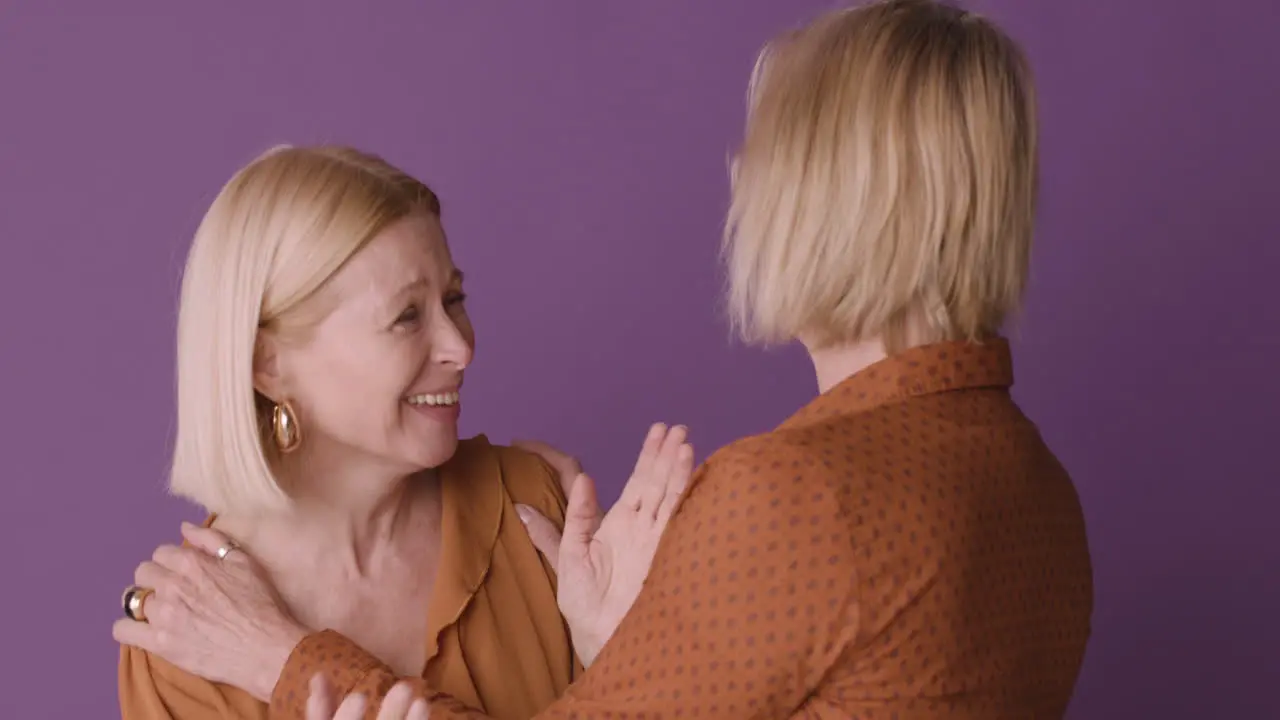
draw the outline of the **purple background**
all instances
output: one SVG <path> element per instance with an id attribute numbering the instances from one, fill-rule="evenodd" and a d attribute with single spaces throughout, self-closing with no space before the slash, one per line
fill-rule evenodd
<path id="1" fill-rule="evenodd" d="M 93 718 L 116 716 L 116 652 L 108 631 L 133 567 L 195 511 L 165 497 L 162 484 L 172 426 L 173 331 L 180 264 L 203 209 L 233 170 L 273 142 L 342 141 L 383 153 L 439 188 L 456 256 L 467 271 L 480 343 L 466 398 L 465 429 L 495 437 L 536 436 L 580 453 L 612 497 L 649 421 L 689 422 L 703 451 L 772 425 L 809 397 L 814 385 L 798 352 L 761 353 L 731 344 L 717 308 L 716 244 L 726 197 L 726 157 L 740 132 L 745 81 L 760 41 L 828 4 L 825 0 L 698 0 L 379 3 L 375 14 L 358 3 L 165 3 L 0 1 L 0 496 L 5 667 L 0 717 Z M 1072 718 L 1279 717 L 1280 543 L 1277 538 L 1280 332 L 1280 225 L 1274 208 L 1280 152 L 1280 55 L 1271 47 L 1280 12 L 1274 0 L 988 0 L 977 5 L 1004 19 L 1029 49 L 1040 81 L 1044 135 L 1044 201 L 1029 309 L 1016 340 L 1017 394 L 1076 477 L 1088 514 L 1097 575 L 1096 629 Z"/>

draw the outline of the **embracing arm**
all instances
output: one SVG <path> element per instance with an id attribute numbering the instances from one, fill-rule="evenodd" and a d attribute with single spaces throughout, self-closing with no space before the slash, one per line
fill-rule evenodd
<path id="1" fill-rule="evenodd" d="M 121 717 L 126 720 L 255 720 L 260 717 L 260 705 L 250 695 L 226 686 L 221 686 L 185 672 L 157 657 L 135 647 L 122 646 L 118 674 L 118 689 Z"/>

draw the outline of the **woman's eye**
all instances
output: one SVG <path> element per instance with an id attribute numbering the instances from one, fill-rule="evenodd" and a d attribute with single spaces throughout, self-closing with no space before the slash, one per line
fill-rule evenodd
<path id="1" fill-rule="evenodd" d="M 420 315 L 418 308 L 415 306 L 410 306 L 403 311 L 396 319 L 396 325 L 403 325 L 415 322 L 419 319 Z"/>
<path id="2" fill-rule="evenodd" d="M 446 306 L 452 306 L 459 305 L 465 302 L 467 295 L 461 292 L 457 292 L 446 296 L 445 301 Z"/>

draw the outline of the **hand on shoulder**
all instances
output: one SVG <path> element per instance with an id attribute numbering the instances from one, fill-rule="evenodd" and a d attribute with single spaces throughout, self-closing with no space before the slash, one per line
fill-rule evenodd
<path id="1" fill-rule="evenodd" d="M 583 472 L 576 459 L 540 443 L 521 443 L 539 454 L 562 475 L 572 472 L 563 533 L 558 533 L 534 508 L 518 508 L 537 547 L 547 556 L 559 576 L 558 604 L 571 630 L 578 655 L 588 665 L 617 627 L 637 597 L 647 575 L 661 537 L 693 473 L 693 450 L 684 427 L 655 424 L 648 432 L 633 471 L 618 500 L 607 514 L 601 512 L 593 480 Z"/>

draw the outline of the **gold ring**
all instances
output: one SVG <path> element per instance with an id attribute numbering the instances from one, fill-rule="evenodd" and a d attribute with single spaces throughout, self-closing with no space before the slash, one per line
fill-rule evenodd
<path id="1" fill-rule="evenodd" d="M 134 585 L 127 588 L 122 597 L 122 605 L 126 617 L 138 622 L 148 622 L 144 609 L 144 604 L 147 597 L 154 593 L 153 589 Z"/>

